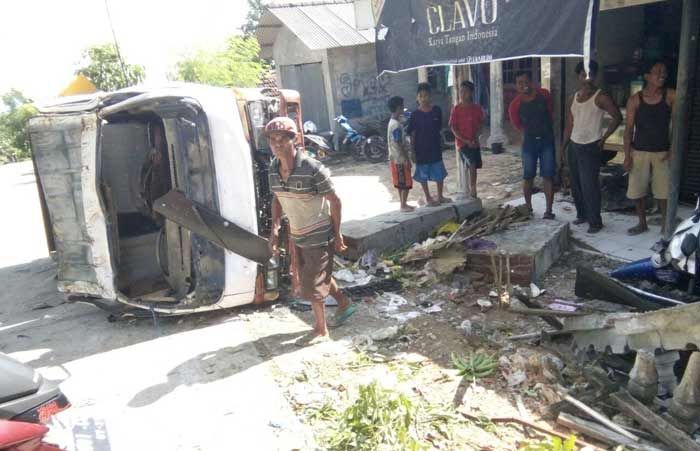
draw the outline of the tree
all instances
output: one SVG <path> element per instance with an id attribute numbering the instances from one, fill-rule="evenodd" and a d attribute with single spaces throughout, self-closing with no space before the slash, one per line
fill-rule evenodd
<path id="1" fill-rule="evenodd" d="M 246 18 L 246 23 L 240 28 L 246 37 L 250 37 L 254 35 L 257 29 L 258 24 L 261 17 L 264 11 L 263 0 L 248 0 L 248 12 Z"/>
<path id="2" fill-rule="evenodd" d="M 76 72 L 76 74 L 82 74 L 89 78 L 98 88 L 104 91 L 112 91 L 135 85 L 142 81 L 145 77 L 145 71 L 143 67 L 139 65 L 134 65 L 121 62 L 116 47 L 112 44 L 104 44 L 90 47 L 84 50 L 81 66 Z"/>
<path id="3" fill-rule="evenodd" d="M 182 81 L 193 82 L 217 86 L 236 87 L 253 87 L 258 84 L 262 75 L 268 68 L 267 63 L 259 57 L 260 49 L 257 39 L 250 37 L 233 36 L 227 39 L 227 44 L 224 50 L 219 52 L 210 52 L 201 50 L 193 56 L 183 59 L 176 64 L 174 78 Z"/>
<path id="4" fill-rule="evenodd" d="M 31 149 L 27 125 L 29 119 L 36 114 L 37 110 L 31 103 L 31 100 L 26 97 L 18 90 L 12 89 L 1 96 L 2 106 L 0 109 L 0 162 L 14 161 L 18 161 L 29 158 Z"/>

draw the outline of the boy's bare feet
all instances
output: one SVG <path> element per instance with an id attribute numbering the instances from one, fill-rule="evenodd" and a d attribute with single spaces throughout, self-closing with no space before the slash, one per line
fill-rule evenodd
<path id="1" fill-rule="evenodd" d="M 409 205 L 405 205 L 400 208 L 400 211 L 406 213 L 413 212 L 415 209 L 415 207 Z"/>
<path id="2" fill-rule="evenodd" d="M 442 196 L 444 197 L 439 198 L 439 203 L 442 204 L 451 203 L 454 201 L 450 198 L 446 197 Z"/>

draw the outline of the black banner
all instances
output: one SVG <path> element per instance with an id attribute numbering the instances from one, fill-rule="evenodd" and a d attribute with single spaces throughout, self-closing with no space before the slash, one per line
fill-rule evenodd
<path id="1" fill-rule="evenodd" d="M 597 0 L 386 0 L 377 22 L 376 37 L 377 66 L 379 72 L 396 72 L 424 66 L 455 64 L 473 64 L 492 61 L 527 57 L 554 56 L 582 56 L 590 50 L 591 36 L 594 36 L 594 23 L 598 7 Z"/>

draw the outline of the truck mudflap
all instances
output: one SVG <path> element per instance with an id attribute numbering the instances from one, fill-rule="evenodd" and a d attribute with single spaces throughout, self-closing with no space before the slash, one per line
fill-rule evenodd
<path id="1" fill-rule="evenodd" d="M 154 210 L 171 221 L 201 236 L 214 244 L 262 265 L 266 264 L 271 257 L 268 246 L 268 240 L 242 228 L 202 205 L 190 200 L 181 192 L 173 190 L 154 201 Z"/>

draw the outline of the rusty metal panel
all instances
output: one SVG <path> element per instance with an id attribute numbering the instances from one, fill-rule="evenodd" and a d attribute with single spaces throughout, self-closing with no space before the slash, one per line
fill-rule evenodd
<path id="1" fill-rule="evenodd" d="M 97 188 L 97 136 L 99 129 L 99 121 L 95 113 L 78 113 L 71 115 L 55 116 L 51 115 L 39 116 L 31 120 L 29 126 L 32 148 L 51 221 L 56 248 L 58 265 L 58 289 L 67 293 L 84 294 L 111 299 L 115 298 L 113 271 L 105 216 Z"/>

